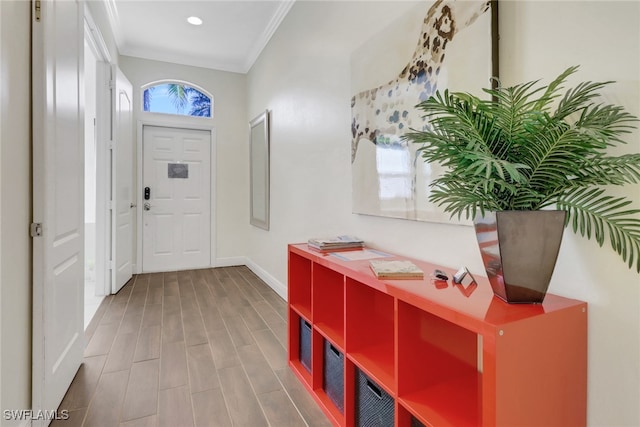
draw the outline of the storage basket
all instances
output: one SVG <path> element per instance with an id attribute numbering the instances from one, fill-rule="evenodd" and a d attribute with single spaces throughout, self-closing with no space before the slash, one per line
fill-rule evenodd
<path id="1" fill-rule="evenodd" d="M 412 416 L 411 419 L 411 427 L 425 427 L 425 425 L 419 421 L 416 417 Z"/>
<path id="2" fill-rule="evenodd" d="M 342 413 L 344 413 L 344 355 L 334 346 L 328 340 L 324 340 L 324 345 L 323 388 L 327 395 L 340 411 Z"/>
<path id="3" fill-rule="evenodd" d="M 300 335 L 299 340 L 300 344 L 299 349 L 299 355 L 300 361 L 305 368 L 306 368 L 308 372 L 311 372 L 311 326 L 304 318 L 300 318 Z"/>
<path id="4" fill-rule="evenodd" d="M 360 369 L 356 369 L 356 380 L 357 384 L 356 397 L 356 425 L 360 427 L 389 427 L 394 425 L 394 399 L 373 381 L 364 374 Z"/>

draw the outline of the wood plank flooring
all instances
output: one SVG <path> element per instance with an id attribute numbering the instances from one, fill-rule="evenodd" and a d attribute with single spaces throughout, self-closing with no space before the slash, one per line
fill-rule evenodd
<path id="1" fill-rule="evenodd" d="M 84 361 L 58 409 L 69 411 L 69 419 L 51 422 L 53 427 L 151 427 L 228 426 L 251 427 L 269 426 L 280 427 L 296 426 L 325 427 L 331 424 L 288 367 L 286 355 L 287 329 L 287 308 L 285 302 L 245 266 L 136 275 L 118 294 L 106 297 L 86 331 L 86 344 Z"/>

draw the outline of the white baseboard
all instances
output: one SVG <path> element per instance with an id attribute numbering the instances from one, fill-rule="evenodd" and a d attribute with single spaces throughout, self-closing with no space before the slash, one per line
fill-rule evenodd
<path id="1" fill-rule="evenodd" d="M 252 271 L 269 286 L 281 297 L 287 302 L 287 286 L 279 281 L 265 270 L 259 266 L 249 259 L 247 259 L 246 266 Z"/>
<path id="2" fill-rule="evenodd" d="M 287 299 L 287 287 L 270 274 L 247 257 L 241 256 L 237 257 L 216 258 L 215 262 L 215 267 L 246 266 L 286 301 Z"/>
<path id="3" fill-rule="evenodd" d="M 247 265 L 248 260 L 243 256 L 236 257 L 216 258 L 214 267 L 225 267 L 238 266 Z"/>
<path id="4" fill-rule="evenodd" d="M 279 281 L 265 270 L 248 258 L 244 256 L 216 258 L 213 267 L 247 266 L 252 271 L 279 295 L 287 302 L 287 286 Z M 142 274 L 140 271 L 136 274 Z M 27 426 L 19 426 L 23 427 Z"/>

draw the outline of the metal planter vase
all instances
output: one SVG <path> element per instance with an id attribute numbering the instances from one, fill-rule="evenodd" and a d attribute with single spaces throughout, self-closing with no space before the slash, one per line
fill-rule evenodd
<path id="1" fill-rule="evenodd" d="M 486 212 L 484 216 L 479 216 L 474 219 L 476 235 L 487 274 L 495 295 L 509 303 L 543 303 L 555 265 L 562 238 L 566 215 L 566 211 L 501 211 L 499 212 Z"/>

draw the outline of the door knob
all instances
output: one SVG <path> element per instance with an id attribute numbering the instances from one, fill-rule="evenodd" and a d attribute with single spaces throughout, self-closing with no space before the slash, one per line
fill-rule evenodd
<path id="1" fill-rule="evenodd" d="M 132 202 L 131 204 L 130 202 L 130 208 L 132 208 L 132 209 L 136 207 L 137 206 L 136 204 Z"/>
<path id="2" fill-rule="evenodd" d="M 145 211 L 149 211 L 151 208 L 151 206 L 149 202 L 145 202 L 143 207 Z"/>

